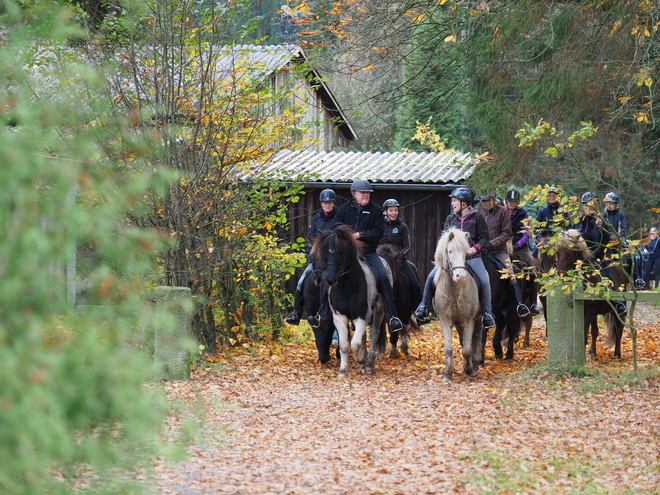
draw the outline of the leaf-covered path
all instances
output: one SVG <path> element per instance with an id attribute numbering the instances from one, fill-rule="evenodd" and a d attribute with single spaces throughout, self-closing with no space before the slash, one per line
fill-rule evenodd
<path id="1" fill-rule="evenodd" d="M 632 370 L 629 331 L 624 337 L 624 358 L 615 361 L 601 345 L 599 358 L 589 363 L 589 369 L 609 372 L 596 378 L 559 380 L 534 366 L 545 362 L 546 353 L 543 322 L 537 318 L 529 350 L 516 346 L 516 363 L 496 362 L 490 352 L 478 378 L 468 379 L 458 372 L 450 385 L 441 383 L 442 363 L 441 337 L 435 323 L 412 341 L 409 358 L 378 360 L 375 376 L 363 376 L 354 364 L 348 380 L 336 380 L 337 359 L 324 366 L 317 363 L 313 344 L 255 348 L 250 352 L 225 353 L 211 366 L 199 371 L 191 382 L 165 384 L 171 399 L 203 399 L 207 415 L 203 433 L 205 443 L 194 446 L 184 462 L 172 465 L 157 460 L 158 490 L 164 494 L 382 494 L 505 493 L 660 493 L 660 382 L 658 375 L 660 333 L 657 308 L 649 305 L 640 310 L 640 369 L 656 371 L 635 387 L 619 376 Z"/>

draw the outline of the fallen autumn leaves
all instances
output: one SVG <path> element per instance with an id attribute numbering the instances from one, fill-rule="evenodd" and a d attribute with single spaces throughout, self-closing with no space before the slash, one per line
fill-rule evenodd
<path id="1" fill-rule="evenodd" d="M 590 379 L 560 378 L 543 372 L 546 351 L 542 319 L 536 318 L 529 350 L 516 346 L 516 363 L 496 362 L 488 344 L 486 366 L 474 380 L 457 373 L 450 385 L 441 384 L 442 362 L 441 338 L 437 323 L 426 326 L 423 334 L 413 339 L 409 358 L 378 360 L 374 377 L 362 375 L 354 362 L 348 380 L 336 380 L 337 359 L 324 366 L 317 363 L 313 343 L 254 347 L 251 352 L 227 352 L 218 357 L 188 382 L 172 382 L 164 385 L 171 399 L 189 400 L 196 395 L 203 399 L 207 412 L 203 444 L 191 447 L 187 460 L 175 465 L 155 462 L 160 494 L 264 493 L 283 494 L 560 493 L 660 493 L 660 396 L 658 307 L 646 305 L 647 319 L 639 322 L 639 368 L 653 372 L 636 386 L 619 376 L 632 370 L 629 331 L 624 336 L 623 359 L 615 360 L 599 341 L 599 357 L 589 363 L 589 370 L 608 372 Z"/>

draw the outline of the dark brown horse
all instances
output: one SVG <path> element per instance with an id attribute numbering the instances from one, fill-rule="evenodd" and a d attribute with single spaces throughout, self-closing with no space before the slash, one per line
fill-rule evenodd
<path id="1" fill-rule="evenodd" d="M 420 301 L 415 299 L 413 287 L 413 283 L 405 273 L 402 266 L 403 263 L 409 263 L 406 259 L 400 256 L 400 250 L 395 246 L 391 244 L 380 244 L 377 251 L 379 255 L 391 268 L 393 283 L 393 290 L 397 313 L 403 325 L 403 329 L 398 332 L 394 332 L 390 333 L 390 348 L 389 357 L 395 359 L 399 357 L 399 353 L 397 347 L 399 339 L 401 340 L 401 351 L 404 355 L 408 355 L 409 341 L 410 336 L 420 333 L 421 329 L 413 315 Z M 384 320 L 381 325 L 381 332 L 386 332 Z M 415 266 L 411 265 L 414 269 L 413 274 L 418 277 Z M 419 277 L 417 281 L 417 286 L 419 286 Z"/>
<path id="2" fill-rule="evenodd" d="M 602 300 L 586 300 L 584 304 L 584 320 L 585 346 L 589 341 L 589 329 L 591 329 L 591 340 L 590 353 L 591 357 L 596 357 L 596 343 L 599 331 L 597 319 L 598 315 L 604 315 L 607 323 L 606 346 L 614 346 L 614 357 L 621 357 L 621 342 L 624 324 L 618 316 L 614 306 L 610 301 Z M 582 238 L 577 230 L 570 230 L 561 233 L 554 246 L 555 250 L 556 268 L 559 275 L 565 274 L 570 270 L 574 269 L 581 263 L 588 268 L 592 266 L 589 259 L 590 252 L 586 243 Z M 626 284 L 627 278 L 621 269 L 615 265 L 612 269 L 617 286 Z M 598 274 L 591 274 L 584 277 L 585 286 L 598 283 L 602 280 Z"/>

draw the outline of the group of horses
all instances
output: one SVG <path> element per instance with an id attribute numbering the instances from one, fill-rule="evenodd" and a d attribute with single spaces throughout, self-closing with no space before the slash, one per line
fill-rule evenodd
<path id="1" fill-rule="evenodd" d="M 331 360 L 330 351 L 333 333 L 338 333 L 337 357 L 341 360 L 337 378 L 347 378 L 349 368 L 349 347 L 364 373 L 373 374 L 376 356 L 385 354 L 387 335 L 384 302 L 373 272 L 361 256 L 363 246 L 354 236 L 354 231 L 346 225 L 337 224 L 330 230 L 320 232 L 312 242 L 314 277 L 306 277 L 303 292 L 307 314 L 316 315 L 320 307 L 319 284 L 326 284 L 332 319 L 314 330 L 319 361 L 324 364 Z M 451 380 L 453 373 L 453 356 L 452 333 L 454 327 L 457 331 L 463 357 L 463 373 L 468 376 L 476 376 L 485 359 L 487 332 L 482 325 L 478 283 L 469 272 L 466 262 L 466 252 L 469 248 L 467 233 L 451 228 L 441 236 L 436 247 L 434 263 L 438 268 L 435 279 L 436 289 L 433 304 L 443 334 L 445 363 L 443 381 Z M 491 282 L 492 304 L 496 325 L 492 342 L 495 358 L 512 360 L 521 325 L 525 328 L 525 346 L 529 346 L 529 332 L 533 317 L 520 318 L 517 313 L 517 302 L 510 288 L 510 280 L 501 277 L 503 268 L 496 259 L 486 255 L 483 260 Z M 411 282 L 400 265 L 407 262 L 392 246 L 380 246 L 378 252 L 387 272 L 394 291 L 397 313 L 403 324 L 403 331 L 390 333 L 390 358 L 398 357 L 398 343 L 401 339 L 401 351 L 407 355 L 409 337 L 421 329 L 413 315 L 419 301 L 413 300 Z M 542 254 L 533 272 L 544 272 L 553 267 L 564 273 L 588 257 L 588 250 L 576 231 L 561 235 L 554 248 L 554 255 Z M 591 355 L 595 355 L 598 331 L 597 314 L 606 314 L 608 323 L 608 343 L 615 343 L 615 356 L 620 356 L 620 346 L 623 324 L 608 301 L 590 301 L 585 304 L 585 346 L 588 326 L 592 329 Z M 533 275 L 519 279 L 523 293 L 530 305 L 528 284 L 535 283 Z M 367 346 L 367 329 L 369 329 L 369 346 Z"/>

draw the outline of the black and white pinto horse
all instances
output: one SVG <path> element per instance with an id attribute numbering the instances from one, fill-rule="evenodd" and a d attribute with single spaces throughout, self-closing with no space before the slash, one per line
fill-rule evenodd
<path id="1" fill-rule="evenodd" d="M 348 376 L 348 356 L 350 327 L 352 323 L 354 331 L 350 344 L 355 360 L 362 365 L 362 371 L 368 374 L 373 374 L 376 354 L 376 349 L 382 355 L 385 351 L 385 333 L 380 331 L 382 321 L 384 317 L 384 299 L 378 292 L 375 278 L 367 263 L 360 259 L 362 244 L 353 237 L 354 231 L 346 225 L 336 224 L 332 229 L 319 232 L 312 242 L 312 253 L 315 268 L 323 273 L 323 281 L 328 285 L 328 296 L 334 324 L 338 332 L 340 359 L 340 366 L 337 378 L 344 378 Z M 370 345 L 368 351 L 366 344 L 366 326 L 370 326 Z"/>
<path id="2" fill-rule="evenodd" d="M 400 250 L 395 246 L 387 243 L 379 245 L 377 252 L 382 259 L 390 266 L 393 282 L 393 290 L 397 313 L 403 325 L 403 329 L 398 332 L 394 332 L 390 333 L 390 350 L 389 354 L 390 358 L 396 359 L 400 356 L 397 347 L 399 339 L 401 340 L 401 352 L 407 356 L 409 349 L 409 338 L 413 335 L 421 332 L 421 328 L 414 317 L 413 314 L 418 305 L 421 301 L 415 300 L 412 282 L 403 270 L 402 263 L 409 263 L 406 259 L 400 256 Z M 419 287 L 419 278 L 416 267 L 411 264 L 414 273 L 417 278 L 417 283 Z M 381 332 L 386 332 L 384 320 L 381 325 Z"/>
<path id="3" fill-rule="evenodd" d="M 436 290 L 433 303 L 442 330 L 444 345 L 445 369 L 442 382 L 449 382 L 453 375 L 453 355 L 452 328 L 456 327 L 462 349 L 463 363 L 463 371 L 466 376 L 475 377 L 478 372 L 482 341 L 481 337 L 482 331 L 481 310 L 477 283 L 466 269 L 466 251 L 470 248 L 468 234 L 455 228 L 451 228 L 442 235 L 438 242 L 435 253 L 435 265 L 439 268 L 435 277 Z"/>

